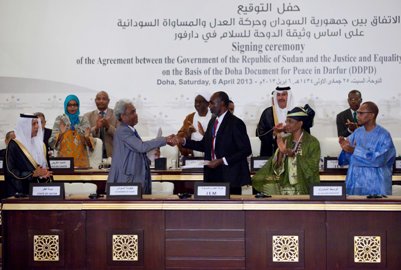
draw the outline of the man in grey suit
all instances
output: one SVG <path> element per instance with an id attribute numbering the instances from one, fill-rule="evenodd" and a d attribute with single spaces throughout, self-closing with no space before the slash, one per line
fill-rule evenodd
<path id="1" fill-rule="evenodd" d="M 120 122 L 114 135 L 113 146 L 113 158 L 111 167 L 107 182 L 110 183 L 141 183 L 143 192 L 145 194 L 151 194 L 151 185 L 150 162 L 146 153 L 149 151 L 165 145 L 168 143 L 172 146 L 174 134 L 167 137 L 160 137 L 147 141 L 142 141 L 134 126 L 138 123 L 138 115 L 135 106 L 128 100 L 119 100 L 116 104 L 114 110 L 115 117 Z"/>
<path id="2" fill-rule="evenodd" d="M 91 132 L 93 137 L 100 138 L 103 142 L 102 158 L 107 158 L 112 156 L 113 146 L 113 137 L 116 129 L 117 121 L 115 117 L 112 109 L 108 107 L 110 100 L 107 92 L 101 90 L 96 96 L 95 101 L 97 108 L 96 110 L 87 113 L 84 115 L 88 118 L 91 128 Z"/>
<path id="3" fill-rule="evenodd" d="M 336 118 L 337 132 L 339 137 L 348 137 L 357 127 L 358 129 L 357 116 L 357 111 L 362 101 L 362 96 L 360 91 L 356 90 L 351 90 L 348 95 L 348 100 L 349 108 L 339 113 Z"/>

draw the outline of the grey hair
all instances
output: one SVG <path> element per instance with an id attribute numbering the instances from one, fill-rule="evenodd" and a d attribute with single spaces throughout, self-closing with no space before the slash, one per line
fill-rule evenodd
<path id="1" fill-rule="evenodd" d="M 126 109 L 129 104 L 133 105 L 131 101 L 127 99 L 121 99 L 117 101 L 114 108 L 114 114 L 117 120 L 121 121 L 121 115 L 125 113 Z"/>

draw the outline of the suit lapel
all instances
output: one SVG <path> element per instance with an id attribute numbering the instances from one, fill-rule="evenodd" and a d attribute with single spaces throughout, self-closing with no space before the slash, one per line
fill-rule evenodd
<path id="1" fill-rule="evenodd" d="M 353 117 L 351 109 L 348 110 L 347 119 L 348 119 L 352 122 L 353 121 Z"/>

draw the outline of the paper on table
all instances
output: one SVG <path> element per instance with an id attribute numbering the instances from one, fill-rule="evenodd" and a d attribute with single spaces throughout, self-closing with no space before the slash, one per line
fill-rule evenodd
<path id="1" fill-rule="evenodd" d="M 211 161 L 205 160 L 200 160 L 196 159 L 198 160 L 186 160 L 185 163 L 186 164 L 181 167 L 183 169 L 185 169 L 202 168 L 210 162 Z"/>

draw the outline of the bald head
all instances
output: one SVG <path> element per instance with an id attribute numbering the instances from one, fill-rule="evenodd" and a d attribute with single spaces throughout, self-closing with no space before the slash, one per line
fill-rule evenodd
<path id="1" fill-rule="evenodd" d="M 378 106 L 374 103 L 370 101 L 366 101 L 368 102 L 365 102 L 361 105 L 364 105 L 366 109 L 370 112 L 374 114 L 374 118 L 376 119 L 379 112 Z"/>
<path id="2" fill-rule="evenodd" d="M 99 111 L 103 111 L 107 110 L 109 103 L 110 100 L 107 92 L 103 91 L 99 91 L 101 92 L 98 92 L 95 98 L 95 102 L 97 107 Z"/>

